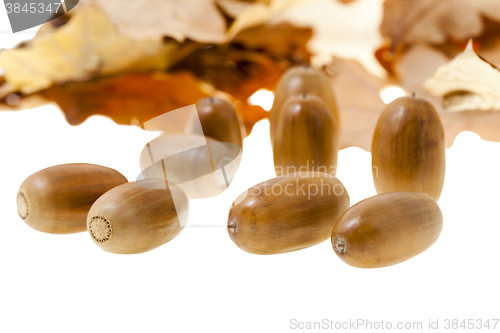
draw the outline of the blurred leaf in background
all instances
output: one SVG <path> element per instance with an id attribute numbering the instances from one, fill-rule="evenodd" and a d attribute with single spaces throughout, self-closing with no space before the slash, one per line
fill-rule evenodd
<path id="1" fill-rule="evenodd" d="M 128 1 L 106 0 L 84 0 L 71 14 L 45 24 L 33 40 L 0 53 L 0 64 L 6 73 L 0 81 L 0 107 L 4 109 L 21 109 L 41 100 L 57 102 L 71 124 L 77 124 L 93 114 L 106 115 L 123 124 L 139 121 L 194 102 L 200 97 L 210 94 L 221 95 L 231 100 L 242 114 L 248 134 L 255 122 L 268 116 L 262 107 L 248 103 L 249 97 L 261 88 L 272 90 L 282 73 L 291 66 L 307 63 L 324 70 L 330 77 L 338 102 L 341 115 L 341 147 L 357 146 L 369 151 L 376 122 L 385 105 L 381 98 L 383 90 L 391 86 L 430 100 L 436 106 L 445 126 L 447 146 L 451 145 L 456 135 L 463 130 L 474 131 L 486 139 L 500 141 L 500 112 L 471 109 L 452 113 L 443 108 L 443 96 L 432 96 L 422 85 L 441 66 L 448 63 L 464 49 L 469 38 L 474 38 L 474 46 L 479 55 L 494 64 L 500 63 L 500 2 L 496 0 L 296 0 L 292 1 L 278 0 L 208 0 Z"/>

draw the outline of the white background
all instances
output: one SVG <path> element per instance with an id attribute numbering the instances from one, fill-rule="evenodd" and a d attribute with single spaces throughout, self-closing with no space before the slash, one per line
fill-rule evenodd
<path id="1" fill-rule="evenodd" d="M 336 257 L 329 241 L 305 250 L 281 255 L 261 256 L 245 253 L 232 243 L 225 228 L 229 208 L 233 200 L 246 189 L 273 176 L 272 156 L 269 141 L 269 123 L 265 120 L 257 124 L 252 133 L 245 141 L 242 164 L 230 188 L 218 197 L 202 200 L 191 200 L 188 227 L 173 241 L 155 250 L 139 255 L 115 255 L 103 251 L 93 243 L 88 234 L 54 235 L 37 232 L 26 225 L 16 214 L 16 195 L 20 184 L 29 175 L 43 168 L 62 163 L 86 162 L 104 165 L 120 171 L 132 182 L 139 173 L 138 161 L 141 148 L 156 135 L 143 132 L 136 127 L 118 126 L 107 118 L 96 116 L 76 128 L 67 124 L 62 113 L 54 106 L 16 112 L 0 112 L 0 153 L 2 178 L 0 188 L 0 332 L 279 332 L 300 331 L 291 329 L 290 320 L 295 319 L 301 322 L 331 320 L 338 322 L 360 319 L 390 322 L 422 321 L 425 329 L 429 319 L 439 319 L 442 332 L 445 319 L 499 319 L 500 189 L 500 144 L 483 141 L 474 133 L 460 133 L 452 148 L 447 150 L 447 165 L 445 186 L 439 204 L 444 214 L 444 228 L 440 239 L 426 252 L 404 263 L 387 268 L 366 270 L 349 267 Z M 348 190 L 352 204 L 375 194 L 371 173 L 371 155 L 361 149 L 349 148 L 340 152 L 338 177 Z M 31 34 L 13 36 L 3 32 L 0 36 L 0 47 L 10 47 Z M 3 6 L 0 11 L 0 31 L 9 30 Z M 189 224 L 217 225 L 221 227 L 189 227 Z"/>

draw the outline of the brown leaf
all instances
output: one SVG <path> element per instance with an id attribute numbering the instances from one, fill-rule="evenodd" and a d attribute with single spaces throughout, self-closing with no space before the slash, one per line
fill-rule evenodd
<path id="1" fill-rule="evenodd" d="M 245 102 L 256 91 L 262 88 L 273 89 L 283 72 L 290 66 L 297 63 L 309 63 L 310 54 L 305 47 L 307 40 L 312 36 L 312 31 L 307 28 L 297 28 L 287 24 L 282 24 L 275 26 L 260 26 L 251 28 L 251 32 L 243 32 L 235 38 L 232 43 L 225 45 L 208 45 L 204 48 L 196 50 L 172 68 L 172 70 L 185 70 L 192 71 L 197 77 L 213 86 L 218 90 L 228 93 L 238 100 Z"/>
<path id="2" fill-rule="evenodd" d="M 161 40 L 135 40 L 125 36 L 119 35 L 104 13 L 98 6 L 90 5 L 76 12 L 68 23 L 57 29 L 52 33 L 46 33 L 47 29 L 51 28 L 50 22 L 45 24 L 39 33 L 29 43 L 13 49 L 2 51 L 0 55 L 0 65 L 4 69 L 6 81 L 0 88 L 0 99 L 9 93 L 19 91 L 25 94 L 30 94 L 49 87 L 54 83 L 62 83 L 70 81 L 83 81 L 96 76 L 113 74 L 126 71 L 143 70 L 156 70 L 166 68 L 171 55 L 178 47 L 176 42 L 172 41 L 165 43 Z"/>
<path id="3" fill-rule="evenodd" d="M 232 42 L 241 44 L 247 49 L 251 49 L 271 55 L 275 59 L 283 58 L 294 64 L 309 63 L 311 55 L 306 46 L 313 34 L 312 28 L 298 28 L 288 23 L 283 23 L 272 26 L 266 25 L 261 25 L 249 28 L 236 35 Z"/>
<path id="4" fill-rule="evenodd" d="M 500 39 L 497 39 L 491 43 L 488 48 L 483 49 L 478 52 L 481 57 L 488 60 L 491 63 L 495 65 L 500 68 Z"/>
<path id="5" fill-rule="evenodd" d="M 381 30 L 383 36 L 389 38 L 394 46 L 404 43 L 426 42 L 436 44 L 444 44 L 448 38 L 465 41 L 471 38 L 480 36 L 484 31 L 485 26 L 484 17 L 494 21 L 500 22 L 500 1 L 496 0 L 412 0 L 385 0 L 384 5 L 384 15 Z"/>
<path id="6" fill-rule="evenodd" d="M 393 82 L 390 80 L 382 79 L 368 73 L 360 63 L 354 60 L 348 60 L 335 58 L 332 64 L 328 65 L 327 72 L 333 75 L 331 80 L 337 101 L 340 115 L 341 131 L 340 145 L 341 149 L 353 146 L 359 147 L 370 152 L 375 126 L 379 117 L 385 106 L 379 94 L 382 89 Z"/>
<path id="7" fill-rule="evenodd" d="M 201 89 L 196 79 L 189 73 L 178 72 L 173 74 L 158 73 L 154 74 L 133 74 L 95 79 L 90 81 L 55 85 L 39 93 L 42 97 L 57 103 L 65 114 L 68 122 L 73 125 L 79 124 L 92 115 L 98 114 L 108 116 L 119 124 L 130 124 L 137 121 L 141 123 L 161 114 L 195 103 L 200 99 L 207 96 Z"/>
<path id="8" fill-rule="evenodd" d="M 445 111 L 442 105 L 442 99 L 432 95 L 423 89 L 423 83 L 434 74 L 438 67 L 447 63 L 451 60 L 438 50 L 429 46 L 423 44 L 419 44 L 412 47 L 398 60 L 396 66 L 401 85 L 408 91 L 415 92 L 417 96 L 428 100 L 435 106 L 439 113 L 445 130 L 445 139 L 447 148 L 452 146 L 456 136 L 463 131 L 468 131 L 475 132 L 485 140 L 500 142 L 500 112 L 496 111 L 469 111 L 453 112 Z"/>
<path id="9" fill-rule="evenodd" d="M 443 106 L 446 111 L 453 111 L 457 112 L 473 110 L 494 111 L 500 111 L 500 71 L 494 66 L 480 57 L 474 50 L 472 44 L 471 40 L 464 51 L 455 57 L 447 64 L 439 67 L 433 75 L 424 82 L 424 89 L 433 94 L 442 98 Z"/>
<path id="10" fill-rule="evenodd" d="M 180 42 L 189 39 L 204 43 L 220 43 L 226 39 L 226 26 L 224 18 L 213 1 L 203 0 L 151 0 L 147 1 L 139 0 L 129 0 L 125 3 L 121 0 L 80 0 L 84 3 L 98 3 L 108 15 L 110 19 L 121 34 L 137 39 L 149 39 L 158 40 L 165 36 L 171 37 Z"/>
<path id="11" fill-rule="evenodd" d="M 306 1 L 304 0 L 258 0 L 239 14 L 235 21 L 231 26 L 228 32 L 228 40 L 230 40 L 246 29 L 267 23 L 272 19 L 281 14 L 287 9 L 297 4 Z"/>
<path id="12" fill-rule="evenodd" d="M 269 116 L 269 113 L 261 107 L 257 105 L 250 105 L 247 103 L 238 102 L 236 105 L 237 109 L 242 116 L 246 130 L 247 134 L 251 133 L 251 131 L 255 123 Z"/>
<path id="13" fill-rule="evenodd" d="M 252 1 L 247 1 L 227 0 L 216 0 L 216 2 L 220 7 L 223 11 L 224 13 L 230 17 L 235 18 L 243 12 L 250 6 L 252 5 Z"/>
<path id="14" fill-rule="evenodd" d="M 194 52 L 185 59 L 176 65 L 172 70 L 192 71 L 198 78 L 212 85 L 218 90 L 224 91 L 239 100 L 244 101 L 256 91 L 261 88 L 266 87 L 266 88 L 273 87 L 283 71 L 268 55 L 245 50 L 240 50 L 230 46 L 210 46 Z"/>

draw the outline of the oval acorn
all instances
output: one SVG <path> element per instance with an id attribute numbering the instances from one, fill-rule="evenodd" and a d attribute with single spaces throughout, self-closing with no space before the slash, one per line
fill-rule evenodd
<path id="1" fill-rule="evenodd" d="M 375 268 L 393 265 L 409 259 L 421 253 L 431 246 L 438 238 L 441 232 L 443 224 L 443 216 L 437 203 L 428 195 L 417 192 L 391 192 L 377 195 L 362 201 L 347 210 L 339 219 L 333 229 L 331 241 L 335 252 L 344 262 L 352 266 L 362 268 Z"/>
<path id="2" fill-rule="evenodd" d="M 376 127 L 372 147 L 372 169 L 375 186 L 378 193 L 398 191 L 414 191 L 426 193 L 437 201 L 440 196 L 444 182 L 445 170 L 445 148 L 443 127 L 439 116 L 434 107 L 425 100 L 413 97 L 402 97 L 390 103 L 382 113 Z"/>
<path id="3" fill-rule="evenodd" d="M 126 178 L 117 171 L 103 166 L 90 164 L 77 163 L 53 166 L 39 171 L 26 178 L 20 187 L 17 197 L 17 207 L 20 217 L 33 229 L 44 232 L 58 234 L 64 234 L 81 232 L 86 230 L 86 217 L 91 206 L 102 194 L 119 185 L 127 182 Z"/>
<path id="4" fill-rule="evenodd" d="M 188 123 L 186 127 L 186 133 L 190 133 L 208 136 L 220 142 L 231 142 L 238 145 L 242 150 L 243 144 L 243 140 L 246 136 L 246 132 L 242 118 L 231 103 L 221 98 L 215 97 L 207 97 L 197 101 L 196 106 L 197 114 L 201 124 L 202 132 L 200 132 L 199 124 L 196 118 L 192 118 Z"/>
<path id="5" fill-rule="evenodd" d="M 325 74 L 309 66 L 305 65 L 290 68 L 283 74 L 276 87 L 274 103 L 270 112 L 270 125 L 271 141 L 274 145 L 275 134 L 279 122 L 278 120 L 284 104 L 290 96 L 298 95 L 305 91 L 308 95 L 314 95 L 324 100 L 334 119 L 336 128 L 335 132 L 339 131 L 340 120 L 336 100 L 331 87 Z"/>
<path id="6" fill-rule="evenodd" d="M 227 227 L 229 235 L 233 242 L 244 251 L 256 254 L 276 254 L 294 251 L 306 248 L 322 242 L 330 237 L 334 225 L 339 216 L 349 207 L 349 197 L 343 185 L 336 178 L 322 173 L 306 172 L 299 174 L 289 174 L 275 178 L 259 184 L 251 188 L 238 197 L 233 204 L 229 214 Z"/>
<path id="7" fill-rule="evenodd" d="M 275 170 L 278 176 L 287 173 L 301 171 L 303 167 L 313 171 L 323 172 L 335 176 L 336 172 L 339 146 L 339 134 L 336 130 L 335 120 L 325 102 L 317 96 L 304 94 L 290 97 L 284 105 L 279 116 L 273 148 Z"/>
<path id="8" fill-rule="evenodd" d="M 185 193 L 177 186 L 166 186 L 166 181 L 156 180 L 142 180 L 121 185 L 107 192 L 92 205 L 87 218 L 87 229 L 94 242 L 105 251 L 118 254 L 132 254 L 145 252 L 161 246 L 176 237 L 183 229 L 188 217 L 189 203 Z"/>

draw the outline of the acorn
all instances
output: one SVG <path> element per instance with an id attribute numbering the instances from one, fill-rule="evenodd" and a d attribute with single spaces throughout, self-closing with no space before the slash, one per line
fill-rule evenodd
<path id="1" fill-rule="evenodd" d="M 64 234 L 81 232 L 86 230 L 86 217 L 91 206 L 102 194 L 119 185 L 127 182 L 126 178 L 117 171 L 103 166 L 90 164 L 77 163 L 53 166 L 39 171 L 26 178 L 20 187 L 17 197 L 17 207 L 19 215 L 29 226 L 36 230 L 48 233 L 59 234 Z"/>
<path id="2" fill-rule="evenodd" d="M 330 237 L 334 224 L 342 213 L 349 208 L 349 197 L 346 190 L 339 180 L 326 174 L 311 172 L 305 172 L 277 177 L 252 187 L 237 198 L 230 209 L 227 226 L 229 235 L 233 242 L 244 251 L 255 254 L 276 254 L 294 251 L 306 248 L 322 242 Z"/>
<path id="3" fill-rule="evenodd" d="M 220 142 L 211 138 L 195 134 L 163 134 L 148 143 L 143 149 L 140 156 L 140 166 L 142 173 L 138 179 L 165 179 L 181 187 L 189 199 L 205 198 L 217 195 L 225 191 L 231 183 L 241 161 L 241 150 L 237 144 L 229 142 Z"/>
<path id="4" fill-rule="evenodd" d="M 196 103 L 197 117 L 192 115 L 186 127 L 185 132 L 195 134 L 204 135 L 221 142 L 230 142 L 238 145 L 242 150 L 243 144 L 243 140 L 246 136 L 246 132 L 242 118 L 231 103 L 221 98 L 215 97 L 207 97 L 200 100 Z"/>
<path id="5" fill-rule="evenodd" d="M 428 195 L 417 192 L 392 192 L 390 193 L 380 194 L 362 201 L 347 210 L 339 219 L 333 229 L 331 240 L 335 253 L 346 263 L 352 266 L 362 268 L 375 268 L 393 265 L 409 259 L 421 253 L 431 246 L 439 238 L 443 225 L 443 217 L 440 209 L 436 202 Z"/>
<path id="6" fill-rule="evenodd" d="M 87 218 L 87 229 L 94 242 L 105 251 L 118 254 L 133 254 L 145 252 L 158 247 L 174 239 L 182 230 L 187 221 L 189 210 L 189 202 L 185 194 L 179 187 L 160 180 L 142 180 L 142 181 L 127 183 L 114 188 L 103 195 L 92 205 Z"/>
<path id="7" fill-rule="evenodd" d="M 325 102 L 320 97 L 304 94 L 290 97 L 283 106 L 278 118 L 273 148 L 275 170 L 277 175 L 301 171 L 303 167 L 307 170 L 329 173 L 332 177 L 336 175 L 337 161 L 339 146 L 339 135 L 335 121 Z"/>
<path id="8" fill-rule="evenodd" d="M 336 100 L 328 79 L 324 73 L 313 68 L 307 65 L 289 68 L 283 75 L 276 86 L 274 103 L 270 112 L 270 123 L 271 143 L 273 144 L 276 136 L 275 133 L 277 129 L 279 116 L 287 99 L 292 96 L 301 94 L 304 90 L 308 94 L 317 96 L 324 100 L 334 119 L 335 128 L 335 132 L 339 131 L 340 120 Z"/>
<path id="9" fill-rule="evenodd" d="M 438 201 L 443 188 L 445 173 L 445 154 L 444 131 L 440 118 L 435 108 L 428 102 L 422 99 L 413 97 L 402 97 L 389 104 L 379 118 L 375 131 L 372 148 L 372 169 L 375 186 L 378 193 L 398 191 L 414 191 L 426 193 Z"/>

